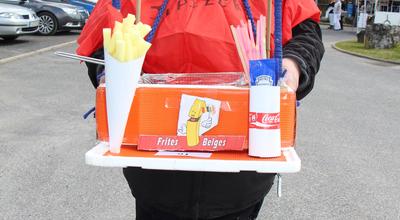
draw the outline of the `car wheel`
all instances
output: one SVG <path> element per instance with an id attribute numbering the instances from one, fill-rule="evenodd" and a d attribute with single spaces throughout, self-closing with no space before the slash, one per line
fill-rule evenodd
<path id="1" fill-rule="evenodd" d="M 10 41 L 14 40 L 18 38 L 18 36 L 3 36 L 5 37 L 1 37 L 6 41 Z"/>
<path id="2" fill-rule="evenodd" d="M 39 29 L 38 33 L 42 35 L 54 35 L 57 31 L 58 27 L 58 23 L 57 20 L 53 14 L 46 12 L 41 12 L 43 13 L 39 13 L 38 15 L 40 19 L 39 24 Z"/>

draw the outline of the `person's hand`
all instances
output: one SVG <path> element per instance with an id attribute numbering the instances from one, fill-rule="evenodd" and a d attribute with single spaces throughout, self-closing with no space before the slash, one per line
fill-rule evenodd
<path id="1" fill-rule="evenodd" d="M 299 84 L 300 70 L 300 69 L 297 63 L 293 60 L 289 58 L 283 58 L 282 63 L 282 67 L 287 71 L 284 78 L 284 83 L 294 91 L 298 90 L 297 89 Z"/>

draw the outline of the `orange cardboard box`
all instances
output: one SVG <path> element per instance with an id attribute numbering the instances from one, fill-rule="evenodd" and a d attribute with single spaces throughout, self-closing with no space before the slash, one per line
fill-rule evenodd
<path id="1" fill-rule="evenodd" d="M 239 148 L 222 150 L 243 150 L 248 148 L 247 142 L 248 138 L 249 102 L 248 104 L 249 89 L 244 87 L 203 85 L 173 85 L 151 84 L 141 84 L 136 90 L 135 97 L 131 109 L 127 124 L 123 141 L 124 145 L 138 145 L 142 136 L 176 136 L 180 101 L 182 94 L 209 98 L 221 101 L 221 107 L 218 125 L 204 135 L 216 137 L 220 136 L 243 137 L 244 142 Z M 281 137 L 282 147 L 293 147 L 295 142 L 296 113 L 296 109 L 295 105 L 296 101 L 295 93 L 289 92 L 285 89 L 281 89 L 280 119 Z M 108 131 L 106 105 L 105 85 L 103 84 L 97 88 L 96 97 L 96 119 L 98 140 L 103 141 L 108 141 Z M 199 148 L 188 147 L 182 150 L 200 151 L 209 150 L 217 150 L 219 149 Z"/>

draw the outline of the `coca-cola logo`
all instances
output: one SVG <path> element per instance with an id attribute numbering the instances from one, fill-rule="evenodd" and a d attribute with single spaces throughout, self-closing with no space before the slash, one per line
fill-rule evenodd
<path id="1" fill-rule="evenodd" d="M 249 128 L 266 129 L 279 129 L 280 127 L 280 113 L 262 113 L 250 112 L 249 115 Z"/>
<path id="2" fill-rule="evenodd" d="M 267 114 L 269 113 L 265 114 L 264 115 L 262 118 L 261 123 L 264 124 L 276 124 L 280 122 L 280 114 L 278 113 Z"/>

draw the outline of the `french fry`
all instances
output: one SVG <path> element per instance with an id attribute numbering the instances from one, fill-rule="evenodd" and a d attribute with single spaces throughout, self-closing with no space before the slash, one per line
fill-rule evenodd
<path id="1" fill-rule="evenodd" d="M 121 23 L 117 21 L 116 20 L 113 30 L 113 32 L 121 31 L 122 32 L 123 31 L 123 27 L 122 23 Z"/>
<path id="2" fill-rule="evenodd" d="M 140 38 L 140 33 L 137 26 L 135 25 L 133 26 L 127 30 L 127 33 L 129 33 L 138 38 Z"/>
<path id="3" fill-rule="evenodd" d="M 143 38 L 151 31 L 151 27 L 149 25 L 141 23 L 140 21 L 137 25 L 138 29 L 139 32 L 141 37 Z"/>
<path id="4" fill-rule="evenodd" d="M 123 19 L 122 28 L 124 33 L 128 32 L 134 25 L 135 20 L 135 16 L 131 14 L 128 14 L 126 18 Z"/>
<path id="5" fill-rule="evenodd" d="M 114 55 L 116 50 L 116 41 L 118 40 L 122 40 L 122 32 L 118 31 L 114 31 L 114 32 L 111 38 L 110 42 L 108 46 L 108 52 L 112 55 Z"/>
<path id="6" fill-rule="evenodd" d="M 139 53 L 140 49 L 139 45 L 142 43 L 143 39 L 141 39 L 138 35 L 134 34 L 130 34 L 130 41 L 133 48 L 133 53 L 132 51 L 133 56 L 132 54 L 133 59 L 136 59 L 141 56 L 140 55 Z"/>
<path id="7" fill-rule="evenodd" d="M 104 44 L 103 42 L 104 47 L 108 52 L 109 50 L 109 46 L 111 39 L 111 29 L 109 28 L 104 28 L 103 31 L 103 40 Z"/>
<path id="8" fill-rule="evenodd" d="M 115 39 L 115 35 L 112 35 L 111 39 L 108 45 L 108 51 L 111 55 L 114 54 L 115 49 L 116 45 L 115 43 L 116 43 Z"/>
<path id="9" fill-rule="evenodd" d="M 125 41 L 123 40 L 117 40 L 116 43 L 116 52 L 114 56 L 120 61 L 123 62 L 125 61 L 125 56 L 126 52 Z"/>
<path id="10" fill-rule="evenodd" d="M 135 51 L 133 50 L 135 50 L 130 41 L 125 41 L 126 47 L 125 61 L 135 60 L 134 59 Z"/>
<path id="11" fill-rule="evenodd" d="M 149 49 L 151 46 L 152 45 L 143 39 L 141 39 L 140 41 L 139 39 L 139 44 L 137 46 L 138 50 L 138 54 L 137 58 L 142 56 L 146 54 L 146 53 Z"/>
<path id="12" fill-rule="evenodd" d="M 144 56 L 149 49 L 151 44 L 144 40 L 143 38 L 150 32 L 151 28 L 150 26 L 142 23 L 134 24 L 136 18 L 133 14 L 128 14 L 127 18 L 124 18 L 122 23 L 116 21 L 114 27 L 113 31 L 108 28 L 103 29 L 103 34 L 104 46 L 111 56 L 123 62 L 133 60 L 138 58 Z"/>
<path id="13" fill-rule="evenodd" d="M 125 59 L 126 61 L 133 60 L 134 58 L 135 51 L 134 51 L 135 49 L 132 44 L 131 38 L 132 40 L 132 34 L 130 33 L 125 33 L 123 37 L 124 37 L 125 44 L 126 48 L 125 55 Z"/>

